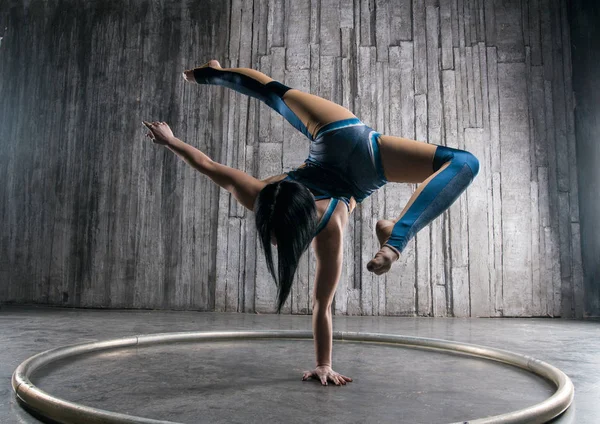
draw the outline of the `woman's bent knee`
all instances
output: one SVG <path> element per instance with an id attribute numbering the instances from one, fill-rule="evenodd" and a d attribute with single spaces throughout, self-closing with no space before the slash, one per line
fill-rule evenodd
<path id="1" fill-rule="evenodd" d="M 454 163 L 467 164 L 471 170 L 474 179 L 479 171 L 479 161 L 477 157 L 468 151 L 451 148 L 444 146 L 438 145 L 434 157 L 434 162 L 433 166 L 434 172 L 440 169 L 445 162 L 451 161 Z"/>

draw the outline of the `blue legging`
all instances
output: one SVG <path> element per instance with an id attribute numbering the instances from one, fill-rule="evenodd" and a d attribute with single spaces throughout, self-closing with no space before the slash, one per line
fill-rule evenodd
<path id="1" fill-rule="evenodd" d="M 479 161 L 474 155 L 467 151 L 438 145 L 433 160 L 433 169 L 436 173 L 446 162 L 450 161 L 450 165 L 430 180 L 401 219 L 396 222 L 393 228 L 392 233 L 385 245 L 391 246 L 401 254 L 408 242 L 423 228 L 448 209 L 470 184 L 479 172 Z"/>
<path id="2" fill-rule="evenodd" d="M 287 106 L 283 100 L 284 93 L 291 89 L 278 81 L 274 81 L 264 84 L 244 74 L 231 71 L 227 71 L 206 66 L 206 67 L 194 69 L 194 77 L 197 83 L 202 84 L 206 84 L 221 85 L 247 95 L 261 100 L 284 117 L 289 123 L 301 132 L 312 141 L 313 138 L 308 129 L 295 113 Z"/>
<path id="3" fill-rule="evenodd" d="M 400 220 L 395 223 L 391 236 L 385 244 L 401 253 L 415 234 L 448 209 L 470 184 L 478 173 L 479 169 L 479 161 L 474 155 L 466 151 L 438 145 L 433 161 L 433 171 L 437 172 L 446 162 L 450 161 L 450 165 L 428 182 L 426 186 Z M 283 96 L 290 88 L 276 81 L 264 84 L 244 74 L 207 67 L 194 69 L 194 77 L 199 84 L 210 84 L 221 85 L 258 99 L 264 102 L 279 113 L 292 125 L 312 141 L 313 138 L 308 129 L 286 104 L 283 100 Z"/>

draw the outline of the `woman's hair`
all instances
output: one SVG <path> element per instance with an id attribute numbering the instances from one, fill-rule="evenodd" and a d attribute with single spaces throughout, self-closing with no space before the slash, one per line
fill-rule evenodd
<path id="1" fill-rule="evenodd" d="M 259 235 L 269 271 L 273 277 L 278 288 L 278 304 L 277 313 L 279 313 L 289 295 L 291 287 L 300 258 L 308 248 L 316 232 L 318 216 L 314 197 L 306 187 L 298 182 L 284 180 L 268 184 L 260 191 L 254 207 L 257 231 Z M 278 269 L 276 274 L 274 267 L 271 240 L 273 235 L 277 242 Z"/>

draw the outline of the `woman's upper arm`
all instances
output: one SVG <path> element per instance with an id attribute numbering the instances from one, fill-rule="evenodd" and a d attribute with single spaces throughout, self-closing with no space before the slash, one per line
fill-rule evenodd
<path id="1" fill-rule="evenodd" d="M 313 297 L 313 301 L 328 307 L 332 303 L 341 273 L 343 258 L 343 226 L 340 220 L 332 218 L 328 225 L 314 238 L 314 246 L 316 257 L 316 270 Z"/>
<path id="2" fill-rule="evenodd" d="M 222 187 L 232 193 L 236 200 L 251 211 L 253 211 L 255 201 L 261 190 L 265 187 L 265 183 L 250 175 L 240 170 L 220 164 L 217 162 L 213 162 L 210 167 L 211 169 L 207 173 L 214 181 Z"/>

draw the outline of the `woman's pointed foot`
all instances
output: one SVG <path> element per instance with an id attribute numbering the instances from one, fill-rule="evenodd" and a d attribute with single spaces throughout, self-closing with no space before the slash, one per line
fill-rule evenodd
<path id="1" fill-rule="evenodd" d="M 194 75 L 194 70 L 192 69 L 190 70 L 185 70 L 183 73 L 183 77 L 186 81 L 191 82 L 196 82 Z M 209 62 L 195 69 L 207 67 L 211 67 L 217 69 L 221 69 L 221 67 L 220 63 L 216 60 L 210 60 Z"/>
<path id="2" fill-rule="evenodd" d="M 374 273 L 377 275 L 381 275 L 389 271 L 393 263 L 394 262 L 399 259 L 399 253 L 395 250 L 388 246 L 384 245 L 391 235 L 395 222 L 390 220 L 379 220 L 376 225 L 376 233 L 381 247 L 375 256 L 367 265 L 367 270 Z"/>

